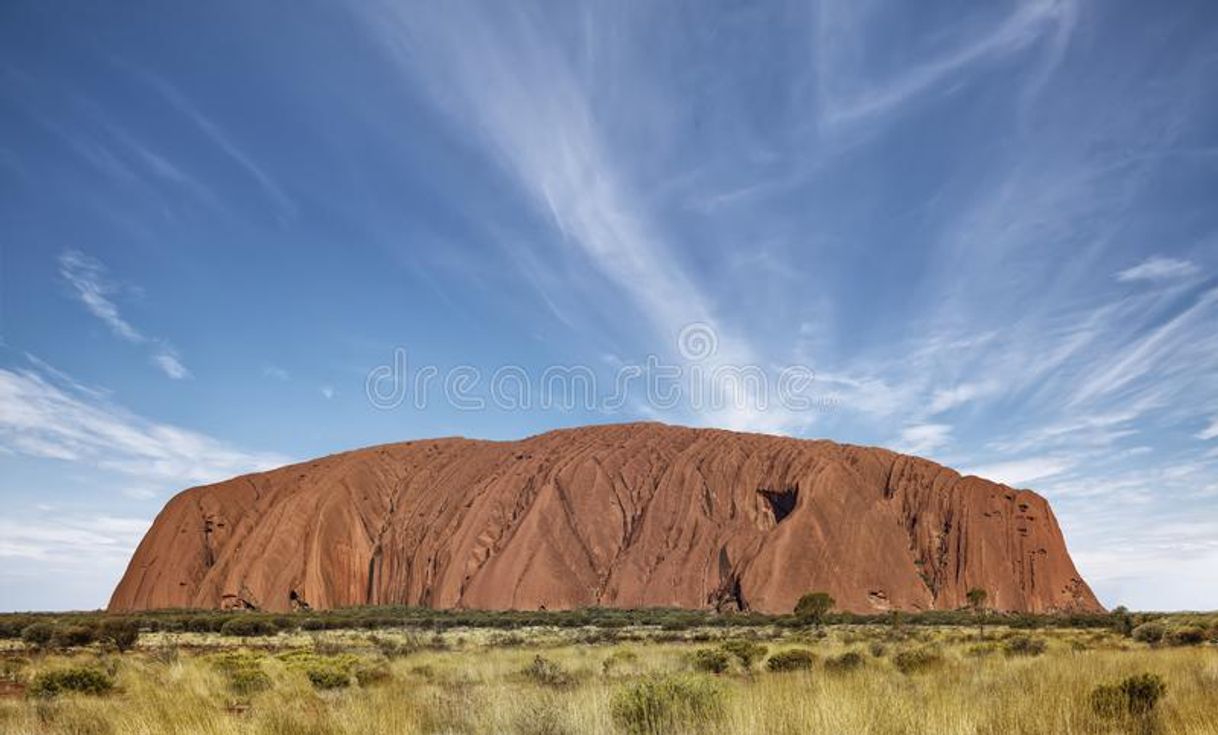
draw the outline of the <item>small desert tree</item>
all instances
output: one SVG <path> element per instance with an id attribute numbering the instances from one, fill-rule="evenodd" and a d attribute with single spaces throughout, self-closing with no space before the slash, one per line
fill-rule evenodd
<path id="1" fill-rule="evenodd" d="M 137 643 L 140 633 L 139 625 L 137 621 L 129 619 L 107 619 L 102 622 L 99 631 L 99 638 L 112 645 L 121 653 L 131 650 Z"/>
<path id="2" fill-rule="evenodd" d="M 988 598 L 988 594 L 984 589 L 978 588 L 972 588 L 965 594 L 970 608 L 978 618 L 979 632 L 979 637 L 984 637 L 984 617 L 986 609 L 986 602 Z"/>
<path id="3" fill-rule="evenodd" d="M 1130 637 L 1134 628 L 1134 619 L 1127 607 L 1121 605 L 1113 609 L 1110 614 L 1113 622 L 1113 628 L 1124 637 Z"/>
<path id="4" fill-rule="evenodd" d="M 795 605 L 794 613 L 801 621 L 819 626 L 822 622 L 826 613 L 830 611 L 835 604 L 834 598 L 826 592 L 811 592 L 802 596 Z"/>

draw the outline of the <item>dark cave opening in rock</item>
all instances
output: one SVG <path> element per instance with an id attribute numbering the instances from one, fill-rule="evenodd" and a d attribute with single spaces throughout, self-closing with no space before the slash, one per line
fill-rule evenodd
<path id="1" fill-rule="evenodd" d="M 798 487 L 790 487 L 780 490 L 774 490 L 762 488 L 757 491 L 766 499 L 776 523 L 781 523 L 795 508 L 798 498 Z"/>

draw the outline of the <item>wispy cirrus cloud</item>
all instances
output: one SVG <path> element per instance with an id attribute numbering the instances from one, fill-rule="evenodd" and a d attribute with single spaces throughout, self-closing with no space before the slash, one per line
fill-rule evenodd
<path id="1" fill-rule="evenodd" d="M 1218 418 L 1214 418 L 1208 425 L 1195 435 L 1197 439 L 1208 440 L 1218 438 Z"/>
<path id="2" fill-rule="evenodd" d="M 1153 256 L 1136 265 L 1116 273 L 1116 280 L 1123 282 L 1146 281 L 1165 281 L 1186 278 L 1197 274 L 1200 269 L 1196 264 L 1188 260 L 1159 256 Z"/>
<path id="3" fill-rule="evenodd" d="M 177 351 L 166 341 L 149 338 L 121 315 L 120 310 L 112 297 L 122 289 L 110 279 L 107 268 L 102 262 L 77 250 L 67 250 L 59 256 L 60 273 L 89 313 L 101 320 L 117 337 L 134 344 L 153 344 L 152 363 L 172 379 L 179 380 L 191 377 L 191 373 L 181 360 Z"/>
<path id="4" fill-rule="evenodd" d="M 0 369 L 0 448 L 16 454 L 65 461 L 120 473 L 138 481 L 178 487 L 184 483 L 204 483 L 288 463 L 287 457 L 272 453 L 246 451 L 202 433 L 145 418 L 128 411 L 103 395 L 83 390 L 78 384 L 35 366 L 29 369 Z"/>
<path id="5" fill-rule="evenodd" d="M 901 430 L 897 449 L 902 452 L 920 455 L 926 455 L 948 444 L 951 436 L 951 426 L 946 424 L 937 424 L 929 423 L 909 426 Z"/>
<path id="6" fill-rule="evenodd" d="M 1036 456 L 976 467 L 964 472 L 1012 486 L 1023 486 L 1028 483 L 1062 474 L 1073 466 L 1073 462 L 1068 458 L 1053 456 Z"/>
<path id="7" fill-rule="evenodd" d="M 929 409 L 932 414 L 942 413 L 973 401 L 997 390 L 998 386 L 992 383 L 984 381 L 980 382 L 964 382 L 949 388 L 940 388 L 934 392 Z"/>
<path id="8" fill-rule="evenodd" d="M 116 336 L 133 343 L 143 343 L 147 338 L 121 316 L 118 307 L 111 297 L 118 289 L 109 279 L 104 265 L 99 261 L 73 249 L 61 254 L 59 258 L 60 273 L 74 290 L 76 295 L 89 312 L 106 324 Z"/>
<path id="9" fill-rule="evenodd" d="M 153 363 L 156 365 L 171 378 L 178 380 L 191 377 L 191 373 L 181 361 L 176 351 L 164 345 L 161 350 L 152 357 Z"/>
<path id="10" fill-rule="evenodd" d="M 941 53 L 917 60 L 886 79 L 869 79 L 860 71 L 867 66 L 865 42 L 867 35 L 860 30 L 870 19 L 869 14 L 883 15 L 873 3 L 820 2 L 816 44 L 820 121 L 822 126 L 833 129 L 878 119 L 922 97 L 949 92 L 958 86 L 962 75 L 1026 50 L 1037 44 L 1044 44 L 1046 60 L 1049 64 L 1057 62 L 1077 18 L 1076 4 L 1069 0 L 1021 3 L 1003 19 L 989 27 L 971 28 L 962 41 Z M 1051 69 L 1046 65 L 1032 81 L 1039 82 Z"/>
<path id="11" fill-rule="evenodd" d="M 696 323 L 712 326 L 718 338 L 715 352 L 702 364 L 708 377 L 718 365 L 759 365 L 759 353 L 744 335 L 733 331 L 718 317 L 715 300 L 687 270 L 643 203 L 631 170 L 621 163 L 631 157 L 615 149 L 592 104 L 593 91 L 577 71 L 577 60 L 546 25 L 543 13 L 515 4 L 490 6 L 457 2 L 440 9 L 406 9 L 395 5 L 371 6 L 366 21 L 410 79 L 431 94 L 431 102 L 467 129 L 519 185 L 536 210 L 552 222 L 566 251 L 558 254 L 569 268 L 590 264 L 599 276 L 615 286 L 660 338 L 670 345 L 685 326 Z M 793 417 L 785 412 L 742 407 L 757 402 L 752 396 L 740 396 L 731 407 L 695 418 L 735 428 L 775 430 L 792 426 Z M 631 78 L 636 100 L 661 98 L 644 91 L 645 78 Z M 522 254 L 515 261 L 538 265 L 547 260 Z M 718 388 L 734 392 L 750 389 L 732 383 Z M 546 282 L 544 275 L 528 274 L 534 283 Z"/>
<path id="12" fill-rule="evenodd" d="M 43 561 L 71 562 L 86 558 L 90 565 L 97 564 L 99 555 L 111 561 L 125 562 L 148 527 L 150 519 L 109 516 L 102 515 L 89 517 L 44 513 L 37 519 L 24 518 L 20 520 L 8 518 L 0 520 L 0 558 Z"/>
<path id="13" fill-rule="evenodd" d="M 165 79 L 148 71 L 140 69 L 135 72 L 170 105 L 179 113 L 184 116 L 213 144 L 257 184 L 276 209 L 281 220 L 293 219 L 298 211 L 297 205 L 272 174 L 241 146 L 236 143 L 231 135 L 212 117 L 204 112 L 175 86 Z"/>

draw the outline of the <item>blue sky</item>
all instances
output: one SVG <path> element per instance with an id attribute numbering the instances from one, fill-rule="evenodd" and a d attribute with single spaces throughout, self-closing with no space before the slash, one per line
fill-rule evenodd
<path id="1" fill-rule="evenodd" d="M 171 493 L 190 485 L 361 445 L 439 435 L 511 438 L 582 423 L 645 419 L 776 432 L 893 447 L 1044 493 L 1053 503 L 1077 562 L 1104 602 L 1148 609 L 1218 608 L 1218 104 L 1218 7 L 1210 3 L 1060 2 L 1017 3 L 302 3 L 140 4 L 6 2 L 0 10 L 0 466 L 0 610 L 102 606 L 144 529 Z M 693 392 L 692 368 L 753 367 L 770 382 L 795 365 L 815 375 L 802 405 L 759 404 L 755 383 L 735 386 L 732 405 L 660 404 L 636 392 L 620 403 L 463 407 L 439 394 L 390 406 L 369 399 L 369 376 L 398 350 L 411 370 L 477 374 L 476 394 L 506 365 L 539 386 L 547 366 L 584 366 L 604 393 L 627 365 L 676 365 Z M 691 324 L 714 343 L 706 355 L 681 349 Z"/>

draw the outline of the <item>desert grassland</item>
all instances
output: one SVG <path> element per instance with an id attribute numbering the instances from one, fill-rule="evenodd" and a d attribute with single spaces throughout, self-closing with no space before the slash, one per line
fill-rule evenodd
<path id="1" fill-rule="evenodd" d="M 48 698 L 14 693 L 0 699 L 0 732 L 108 734 L 227 733 L 667 733 L 1218 733 L 1218 646 L 1152 647 L 1109 630 L 1062 629 L 1023 631 L 951 627 L 894 629 L 881 626 L 833 626 L 818 630 L 713 628 L 672 633 L 653 628 L 624 629 L 603 637 L 576 630 L 529 628 L 512 632 L 459 628 L 432 635 L 406 630 L 304 632 L 238 639 L 211 633 L 157 633 L 144 636 L 135 650 L 121 655 L 92 647 L 66 652 L 28 653 L 13 645 L 4 654 L 4 677 L 14 683 L 34 681 L 43 672 L 83 665 L 106 673 L 115 688 L 101 695 L 67 694 Z M 1090 702 L 1096 687 L 1144 673 L 1159 675 L 1167 691 L 1149 714 L 1101 715 Z M 767 654 L 747 665 L 731 655 L 722 674 L 723 656 L 699 654 L 729 640 L 748 640 L 765 647 Z M 816 656 L 809 669 L 772 672 L 765 659 L 788 649 L 807 649 Z M 1044 652 L 1027 651 L 1026 640 L 1045 642 Z"/>

